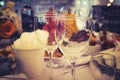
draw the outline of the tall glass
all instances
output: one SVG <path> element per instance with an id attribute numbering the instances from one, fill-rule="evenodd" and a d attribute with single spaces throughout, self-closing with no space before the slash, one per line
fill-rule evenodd
<path id="1" fill-rule="evenodd" d="M 49 34 L 47 48 L 47 52 L 49 56 L 49 60 L 47 64 L 47 67 L 50 68 L 50 75 L 49 80 L 53 80 L 53 69 L 56 69 L 61 67 L 61 64 L 60 66 L 56 59 L 55 56 L 56 58 L 55 54 L 56 56 L 56 49 L 58 48 L 57 43 L 55 37 L 55 29 L 56 23 L 57 15 L 53 14 L 46 14 L 45 16 L 46 22 L 44 26 L 43 25 L 43 30 L 47 31 Z"/>
<path id="2" fill-rule="evenodd" d="M 49 34 L 48 41 L 47 50 L 50 60 L 47 65 L 47 67 L 54 69 L 57 69 L 63 67 L 63 64 L 59 62 L 60 61 L 56 58 L 57 56 L 56 55 L 58 47 L 58 42 L 56 38 L 55 39 L 56 35 L 55 37 L 56 33 L 55 34 L 56 31 L 55 26 L 57 25 L 58 17 L 57 15 L 53 14 L 52 15 L 48 14 L 50 15 L 45 15 L 46 20 L 46 24 L 43 26 L 43 30 L 46 30 Z"/>
<path id="3" fill-rule="evenodd" d="M 114 80 L 115 75 L 116 71 L 115 68 L 116 70 L 116 63 L 115 56 L 114 56 L 110 54 L 103 53 L 99 53 L 98 55 L 93 56 L 90 62 L 90 68 L 93 78 L 93 80 Z"/>
<path id="4" fill-rule="evenodd" d="M 63 57 L 66 58 L 67 62 L 69 62 L 71 66 L 71 68 L 72 80 L 76 80 L 75 75 L 76 60 L 86 52 L 89 45 L 89 43 L 92 33 L 92 23 L 90 18 L 88 17 L 71 16 L 62 16 L 59 18 L 62 24 L 60 25 L 60 22 L 58 25 L 60 26 L 56 26 L 56 27 L 60 27 L 61 26 L 62 27 L 62 31 L 60 30 L 56 31 L 59 32 L 59 47 L 62 53 L 63 53 Z M 58 29 L 60 28 L 56 28 Z"/>

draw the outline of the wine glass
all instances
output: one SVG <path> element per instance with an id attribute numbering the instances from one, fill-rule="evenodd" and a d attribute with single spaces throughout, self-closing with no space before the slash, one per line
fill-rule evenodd
<path id="1" fill-rule="evenodd" d="M 90 40 L 92 33 L 92 21 L 89 17 L 73 16 L 64 16 L 60 17 L 60 19 L 63 25 L 62 26 L 63 32 L 59 35 L 61 35 L 59 39 L 60 39 L 59 42 L 60 40 L 59 44 L 60 42 L 59 47 L 60 49 L 63 54 L 63 56 L 71 66 L 71 68 L 72 80 L 76 80 L 75 77 L 75 72 L 76 62 L 78 58 L 84 54 L 86 53 L 84 52 L 86 52 L 89 45 Z M 60 32 L 60 30 L 57 31 Z"/>
<path id="2" fill-rule="evenodd" d="M 90 68 L 93 78 L 93 80 L 114 80 L 115 75 L 116 71 L 115 68 L 116 70 L 116 63 L 115 56 L 114 56 L 110 54 L 104 53 L 100 53 L 92 57 L 91 61 L 90 62 Z"/>
<path id="3" fill-rule="evenodd" d="M 53 70 L 51 69 L 55 68 L 55 64 L 53 60 L 53 54 L 57 47 L 55 43 L 54 42 L 50 44 L 48 44 L 47 49 L 47 51 L 49 55 L 49 60 L 47 64 L 47 67 L 50 68 L 50 73 L 49 80 L 53 80 Z"/>

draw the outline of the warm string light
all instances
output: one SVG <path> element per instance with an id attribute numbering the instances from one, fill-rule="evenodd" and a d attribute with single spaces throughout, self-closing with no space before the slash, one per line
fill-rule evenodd
<path id="1" fill-rule="evenodd" d="M 5 4 L 5 2 L 4 1 L 0 1 L 0 6 L 4 6 Z"/>
<path id="2" fill-rule="evenodd" d="M 107 5 L 108 7 L 111 6 L 111 3 L 108 3 Z"/>
<path id="3" fill-rule="evenodd" d="M 115 1 L 113 0 L 109 0 L 110 3 L 113 3 Z"/>
<path id="4" fill-rule="evenodd" d="M 115 0 L 109 0 L 109 3 L 107 5 L 108 7 L 111 6 L 114 1 Z"/>

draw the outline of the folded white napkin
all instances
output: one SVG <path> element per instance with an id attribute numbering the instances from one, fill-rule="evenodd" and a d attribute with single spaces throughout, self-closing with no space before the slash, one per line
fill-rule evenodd
<path id="1" fill-rule="evenodd" d="M 81 57 L 76 60 L 76 65 L 80 65 L 85 64 L 90 62 L 91 56 L 91 55 L 87 56 L 79 56 Z"/>
<path id="2" fill-rule="evenodd" d="M 95 55 L 99 52 L 101 51 L 101 45 L 99 44 L 97 44 L 93 46 L 89 46 L 87 50 L 83 55 Z"/>
<path id="3" fill-rule="evenodd" d="M 72 58 L 76 57 L 76 59 L 74 59 L 75 62 L 76 62 L 76 65 L 82 65 L 82 64 L 85 64 L 88 63 L 90 60 L 91 59 L 91 55 L 94 55 L 97 54 L 100 51 L 101 47 L 98 43 L 97 45 L 94 46 L 89 46 L 84 53 L 77 53 L 77 54 L 73 54 L 73 52 L 72 51 L 77 51 L 77 49 L 75 49 L 73 48 L 73 49 L 69 49 L 69 51 L 64 54 L 63 54 L 63 59 L 62 60 L 65 65 L 70 65 L 72 61 L 73 62 L 74 61 L 69 59 L 70 58 L 70 55 L 74 57 L 71 57 Z M 72 55 L 69 52 L 71 51 Z M 79 47 L 78 47 L 78 50 L 79 50 Z M 67 53 L 69 53 L 68 55 Z M 84 46 L 83 47 L 84 48 Z M 67 49 L 68 50 L 68 49 Z M 74 50 L 73 49 L 74 49 Z"/>

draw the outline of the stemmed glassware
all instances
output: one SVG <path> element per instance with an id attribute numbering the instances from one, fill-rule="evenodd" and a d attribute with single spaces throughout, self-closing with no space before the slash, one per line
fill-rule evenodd
<path id="1" fill-rule="evenodd" d="M 43 30 L 46 30 L 49 34 L 48 41 L 48 45 L 46 46 L 47 48 L 47 52 L 49 56 L 49 60 L 47 64 L 47 67 L 50 68 L 50 75 L 49 80 L 53 80 L 54 79 L 53 76 L 53 69 L 57 69 L 63 67 L 62 63 L 61 65 L 60 62 L 57 60 L 56 55 L 56 51 L 58 48 L 57 42 L 55 38 L 55 30 L 57 29 L 55 29 L 57 17 L 56 15 L 46 15 L 46 24 L 43 26 Z"/>
<path id="2" fill-rule="evenodd" d="M 57 46 L 55 43 L 51 43 L 53 44 L 47 46 L 47 51 L 49 55 L 49 61 L 47 65 L 47 67 L 52 68 L 54 68 L 53 55 L 54 51 L 56 50 Z"/>
<path id="3" fill-rule="evenodd" d="M 57 47 L 55 43 L 53 41 L 53 43 L 47 46 L 47 51 L 49 55 L 49 62 L 47 63 L 47 67 L 50 68 L 50 75 L 49 80 L 53 80 L 53 70 L 51 69 L 55 68 L 54 65 L 55 65 L 53 61 L 53 54 Z"/>
<path id="4" fill-rule="evenodd" d="M 57 24 L 58 20 L 58 16 L 56 15 L 52 16 L 54 15 L 50 16 L 52 15 L 46 15 L 47 22 L 46 23 L 43 27 L 43 29 L 49 32 L 48 43 L 47 47 L 47 51 L 49 56 L 49 60 L 50 59 L 47 65 L 47 67 L 54 69 L 57 69 L 63 67 L 63 64 L 57 59 L 56 55 L 56 51 L 58 48 L 58 41 L 56 37 L 57 36 L 59 35 L 56 34 L 56 30 L 55 27 Z"/>
<path id="5" fill-rule="evenodd" d="M 57 33 L 59 33 L 59 48 L 63 54 L 63 57 L 67 59 L 67 62 L 69 62 L 71 66 L 71 68 L 72 80 L 76 80 L 75 77 L 75 76 L 76 60 L 83 54 L 85 53 L 89 45 L 89 43 L 92 33 L 92 26 L 91 19 L 88 17 L 70 16 L 72 17 L 61 16 L 60 18 L 59 18 L 61 22 L 57 25 L 59 25 L 60 26 L 56 26 L 58 30 Z M 62 31 L 61 31 L 59 27 L 62 27 Z M 62 23 L 62 25 L 60 25 L 60 23 Z"/>

